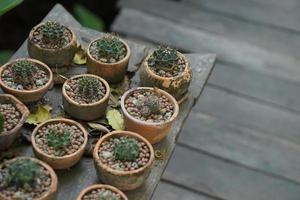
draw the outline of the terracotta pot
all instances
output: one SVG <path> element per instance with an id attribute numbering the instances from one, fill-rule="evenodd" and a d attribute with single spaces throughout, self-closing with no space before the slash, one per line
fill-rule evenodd
<path id="1" fill-rule="evenodd" d="M 73 77 L 65 82 L 62 88 L 63 100 L 63 106 L 65 111 L 71 116 L 77 119 L 88 121 L 94 120 L 104 115 L 108 104 L 110 93 L 110 88 L 108 84 L 104 79 L 92 74 L 84 74 L 82 75 L 78 75 Z M 100 80 L 104 85 L 106 89 L 106 93 L 104 97 L 97 102 L 88 104 L 80 104 L 73 100 L 68 96 L 66 92 L 65 87 L 69 80 L 74 79 L 81 77 L 85 77 L 84 76 L 94 77 Z"/>
<path id="2" fill-rule="evenodd" d="M 185 70 L 181 73 L 183 74 L 173 77 L 162 77 L 156 74 L 150 68 L 148 64 L 148 60 L 152 54 L 151 52 L 144 60 L 141 67 L 140 74 L 141 86 L 156 87 L 157 87 L 166 91 L 172 95 L 178 100 L 186 93 L 189 87 L 190 83 L 192 79 L 192 72 L 191 68 L 187 59 L 184 55 L 179 52 L 178 53 L 179 57 L 183 58 L 186 64 Z"/>
<path id="3" fill-rule="evenodd" d="M 117 83 L 122 81 L 126 73 L 131 53 L 130 49 L 128 45 L 124 40 L 120 39 L 123 44 L 125 45 L 127 52 L 126 56 L 121 60 L 117 62 L 113 63 L 104 63 L 92 57 L 89 50 L 91 45 L 98 40 L 102 38 L 101 37 L 94 40 L 89 44 L 87 52 L 87 64 L 88 71 L 89 73 L 97 75 L 103 78 L 110 83 Z"/>
<path id="4" fill-rule="evenodd" d="M 19 131 L 25 122 L 29 114 L 30 113 L 28 109 L 23 103 L 13 96 L 8 94 L 0 94 L 0 103 L 12 103 L 17 109 L 21 114 L 21 117 L 18 123 L 14 128 L 9 131 L 1 133 L 0 136 L 0 150 L 8 149 L 13 143 L 20 135 L 20 133 Z"/>
<path id="5" fill-rule="evenodd" d="M 62 67 L 71 65 L 75 54 L 76 48 L 76 37 L 73 31 L 69 28 L 65 26 L 71 33 L 72 37 L 70 42 L 68 44 L 61 48 L 55 49 L 49 49 L 40 47 L 40 46 L 33 42 L 33 34 L 36 30 L 37 29 L 44 24 L 45 24 L 45 22 L 37 25 L 30 31 L 27 44 L 28 52 L 30 57 L 37 59 L 45 63 L 50 67 L 51 67 L 53 71 L 58 72 L 66 71 L 64 70 L 67 69 Z M 63 68 L 64 69 L 62 71 L 61 68 Z"/>
<path id="6" fill-rule="evenodd" d="M 133 92 L 137 90 L 154 90 L 153 88 L 149 87 L 140 87 L 136 88 L 133 88 L 124 93 L 122 97 L 121 98 L 121 108 L 124 115 L 124 121 L 126 129 L 126 130 L 135 132 L 141 135 L 147 139 L 151 144 L 155 144 L 161 141 L 171 130 L 172 126 L 176 119 L 178 115 L 179 111 L 179 107 L 177 102 L 173 96 L 166 92 L 160 89 L 158 89 L 159 93 L 167 97 L 173 105 L 174 107 L 174 112 L 170 119 L 166 121 L 162 122 L 148 122 L 137 119 L 130 115 L 125 108 L 125 101 L 129 95 Z"/>
<path id="7" fill-rule="evenodd" d="M 50 174 L 51 178 L 51 182 L 50 189 L 46 192 L 40 198 L 34 199 L 32 200 L 55 200 L 56 198 L 58 181 L 57 176 L 53 169 L 47 164 L 35 158 L 27 157 L 18 157 L 13 159 L 5 161 L 0 166 L 0 170 L 4 164 L 12 162 L 18 159 L 28 159 L 33 161 L 45 168 Z M 3 200 L 12 200 L 7 198 L 0 193 L 0 199 Z"/>
<path id="8" fill-rule="evenodd" d="M 83 126 L 79 123 L 75 121 L 68 119 L 62 118 L 58 118 L 56 119 L 52 119 L 45 122 L 39 125 L 33 130 L 31 138 L 32 144 L 33 149 L 36 156 L 43 161 L 47 163 L 54 169 L 66 169 L 71 167 L 77 163 L 81 158 L 83 155 L 88 139 L 88 133 Z M 71 154 L 59 157 L 51 155 L 49 155 L 45 153 L 39 148 L 38 147 L 35 140 L 35 137 L 39 129 L 49 124 L 53 124 L 61 122 L 78 127 L 83 133 L 84 135 L 84 141 L 80 148 L 75 152 Z"/>
<path id="9" fill-rule="evenodd" d="M 141 186 L 145 181 L 148 177 L 151 171 L 152 166 L 154 159 L 154 151 L 152 145 L 144 138 L 136 133 L 127 131 L 114 131 L 102 137 L 97 143 L 94 149 L 93 156 L 98 177 L 105 183 L 112 185 L 124 191 L 133 190 Z M 140 141 L 143 141 L 148 147 L 150 151 L 150 159 L 146 165 L 138 169 L 131 171 L 119 171 L 111 168 L 103 163 L 102 162 L 99 156 L 98 151 L 102 143 L 112 137 L 120 137 L 122 136 L 126 136 L 130 137 L 135 138 Z"/>
<path id="10" fill-rule="evenodd" d="M 98 184 L 94 184 L 96 185 L 92 185 L 81 191 L 81 192 L 77 198 L 76 200 L 83 200 L 84 195 L 94 190 L 103 188 L 114 192 L 119 194 L 121 196 L 121 200 L 128 200 L 128 199 L 124 193 L 118 189 L 112 186 L 108 185 Z"/>
<path id="11" fill-rule="evenodd" d="M 23 102 L 26 103 L 34 102 L 39 100 L 46 94 L 49 89 L 49 88 L 53 86 L 53 74 L 49 67 L 43 63 L 37 60 L 28 58 L 20 58 L 7 63 L 0 68 L 0 85 L 4 92 L 8 93 L 13 95 Z M 6 85 L 2 80 L 2 74 L 4 70 L 5 69 L 13 64 L 20 60 L 27 60 L 33 63 L 36 63 L 40 68 L 46 72 L 49 78 L 48 82 L 44 85 L 36 89 L 30 90 L 20 90 L 12 88 Z"/>

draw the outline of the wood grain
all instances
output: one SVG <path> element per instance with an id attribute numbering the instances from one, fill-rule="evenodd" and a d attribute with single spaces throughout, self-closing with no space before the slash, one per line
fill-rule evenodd
<path id="1" fill-rule="evenodd" d="M 281 200 L 285 199 L 294 200 L 298 200 L 300 193 L 300 185 L 283 180 L 252 170 L 221 160 L 200 152 L 187 149 L 177 145 L 174 156 L 171 160 L 163 177 L 167 180 L 171 180 L 178 184 L 187 186 L 193 189 L 221 199 L 240 200 L 254 200 L 252 199 L 261 200 Z M 183 163 L 182 158 L 186 158 Z"/>

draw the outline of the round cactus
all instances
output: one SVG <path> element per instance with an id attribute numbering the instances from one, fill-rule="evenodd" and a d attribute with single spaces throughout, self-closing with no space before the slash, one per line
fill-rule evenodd
<path id="1" fill-rule="evenodd" d="M 98 200 L 117 200 L 119 199 L 112 191 L 108 190 L 105 191 L 100 193 L 100 194 L 98 198 Z"/>
<path id="2" fill-rule="evenodd" d="M 8 170 L 8 175 L 6 180 L 6 184 L 9 186 L 13 186 L 22 187 L 27 184 L 31 186 L 34 186 L 36 178 L 36 177 L 40 176 L 41 172 L 41 168 L 38 164 L 31 160 L 27 159 L 17 159 L 9 165 Z"/>
<path id="3" fill-rule="evenodd" d="M 137 107 L 140 109 L 140 113 L 145 117 L 146 117 L 152 114 L 158 114 L 160 111 L 161 105 L 160 107 L 160 102 L 159 97 L 153 94 L 152 94 L 148 96 L 143 98 L 139 98 L 137 102 L 136 103 Z"/>
<path id="4" fill-rule="evenodd" d="M 126 54 L 126 50 L 124 47 L 124 45 L 118 37 L 111 35 L 107 34 L 109 35 L 106 35 L 97 41 L 97 48 L 99 56 L 102 58 L 108 59 L 108 60 L 112 58 L 117 60 L 118 62 L 118 59 Z"/>
<path id="5" fill-rule="evenodd" d="M 115 144 L 114 151 L 115 158 L 119 160 L 126 161 L 134 161 L 139 155 L 140 150 L 137 139 L 132 138 L 127 138 L 123 140 L 121 140 Z"/>
<path id="6" fill-rule="evenodd" d="M 104 95 L 101 91 L 102 87 L 103 87 L 101 82 L 96 78 L 92 77 L 81 77 L 79 81 L 79 91 L 84 97 L 94 99 L 99 97 L 99 95 Z"/>
<path id="7" fill-rule="evenodd" d="M 55 21 L 48 21 L 42 25 L 41 28 L 42 39 L 44 43 L 54 43 L 60 47 L 66 44 L 67 40 L 66 36 L 64 35 L 65 27 L 59 23 Z"/>
<path id="8" fill-rule="evenodd" d="M 19 60 L 12 65 L 11 70 L 13 77 L 12 77 L 14 81 L 15 82 L 25 87 L 29 84 L 31 84 L 34 80 L 34 74 L 36 73 L 36 69 L 33 63 L 27 60 Z"/>
<path id="9" fill-rule="evenodd" d="M 69 145 L 70 145 L 71 141 L 71 135 L 69 131 L 67 130 L 60 131 L 56 129 L 52 129 L 54 130 L 49 130 L 47 134 L 47 141 L 48 145 L 56 149 L 60 149 L 65 148 Z"/>
<path id="10" fill-rule="evenodd" d="M 149 65 L 164 69 L 165 70 L 170 70 L 176 65 L 177 65 L 179 57 L 178 58 L 177 50 L 167 47 L 159 47 L 158 49 L 153 52 L 152 56 L 148 59 Z"/>

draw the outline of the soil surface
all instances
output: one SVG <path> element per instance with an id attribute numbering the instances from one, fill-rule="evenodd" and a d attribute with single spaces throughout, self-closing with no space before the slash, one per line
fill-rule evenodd
<path id="1" fill-rule="evenodd" d="M 21 114 L 13 104 L 7 103 L 3 103 L 1 104 L 0 105 L 0 112 L 3 116 L 4 120 L 4 124 L 3 129 L 4 132 L 9 131 L 15 127 L 19 122 L 21 117 Z"/>
<path id="2" fill-rule="evenodd" d="M 137 141 L 139 146 L 139 154 L 137 158 L 133 161 L 125 161 L 117 160 L 115 157 L 114 148 L 116 144 L 124 140 L 128 139 L 128 137 L 124 136 L 117 138 L 110 138 L 102 143 L 98 151 L 101 162 L 113 169 L 115 170 L 122 171 L 130 171 L 138 169 L 146 165 L 148 162 L 150 158 L 150 151 L 148 147 L 145 143 L 141 141 Z"/>
<path id="3" fill-rule="evenodd" d="M 65 156 L 74 153 L 80 149 L 84 142 L 84 134 L 78 127 L 74 125 L 70 125 L 66 123 L 61 122 L 59 123 L 49 124 L 39 129 L 35 137 L 35 140 L 38 148 L 48 155 L 59 157 Z M 69 133 L 70 137 L 70 141 L 69 144 L 62 148 L 56 148 L 50 145 L 49 144 L 48 135 L 52 132 L 50 131 L 55 131 L 56 133 L 61 134 Z"/>

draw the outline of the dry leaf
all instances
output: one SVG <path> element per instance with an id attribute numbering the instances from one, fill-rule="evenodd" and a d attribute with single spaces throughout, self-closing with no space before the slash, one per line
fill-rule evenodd
<path id="1" fill-rule="evenodd" d="M 86 54 L 86 52 L 82 46 L 78 43 L 77 44 L 77 49 L 75 53 L 75 55 L 73 59 L 73 63 L 78 64 L 76 65 L 81 65 L 86 64 L 87 59 Z"/>
<path id="2" fill-rule="evenodd" d="M 110 132 L 109 129 L 102 125 L 98 123 L 94 123 L 90 122 L 92 123 L 88 123 L 89 127 L 93 129 L 98 131 L 107 133 Z"/>
<path id="3" fill-rule="evenodd" d="M 42 105 L 39 105 L 35 113 L 30 113 L 30 114 L 27 119 L 26 123 L 37 125 L 38 124 L 46 121 L 50 119 L 51 119 L 51 114 L 48 109 L 49 108 Z"/>
<path id="4" fill-rule="evenodd" d="M 53 74 L 54 84 L 63 84 L 68 78 L 60 74 L 56 73 Z"/>
<path id="5" fill-rule="evenodd" d="M 124 121 L 123 117 L 119 111 L 115 109 L 114 109 L 107 111 L 106 117 L 108 121 L 108 122 L 112 127 L 113 129 L 118 130 L 124 130 Z"/>

